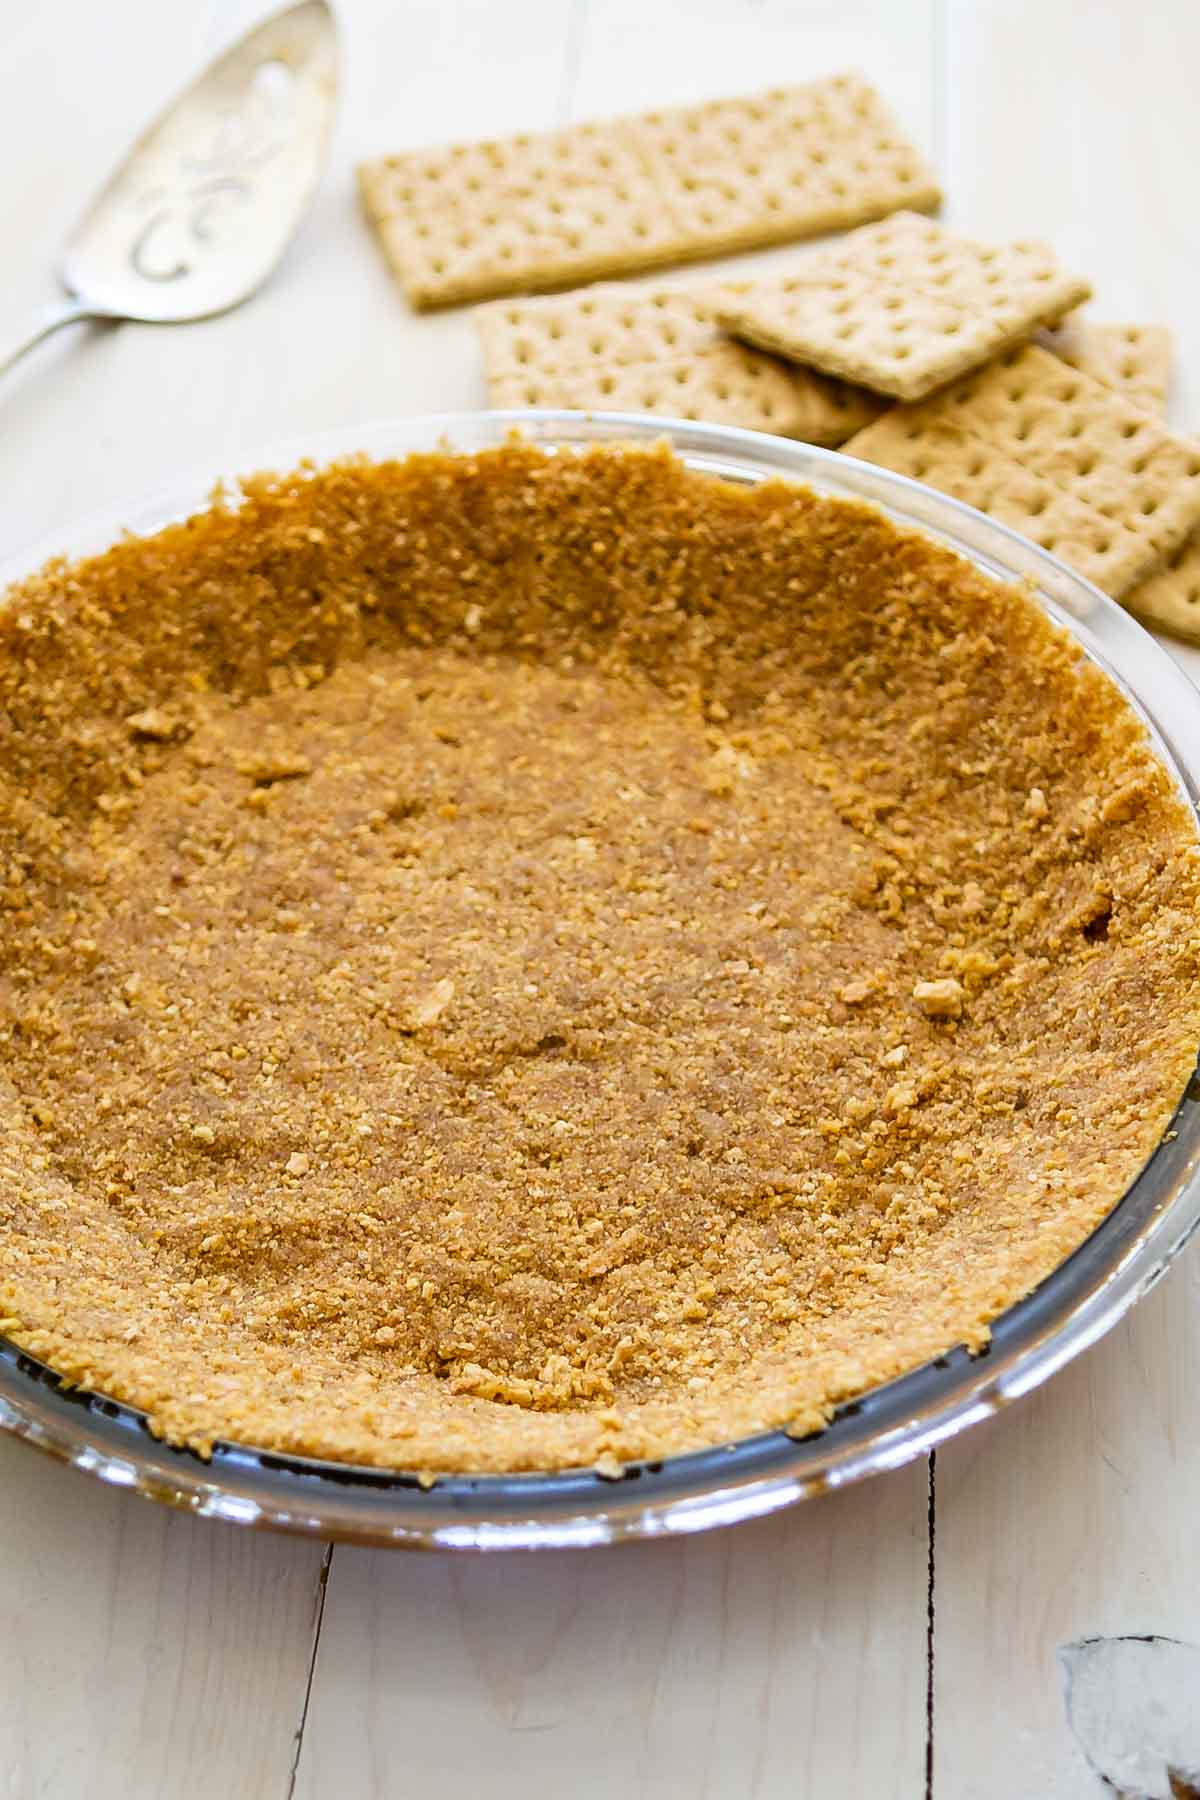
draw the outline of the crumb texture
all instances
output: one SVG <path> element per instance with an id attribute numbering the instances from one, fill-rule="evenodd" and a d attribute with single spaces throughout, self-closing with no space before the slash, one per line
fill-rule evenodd
<path id="1" fill-rule="evenodd" d="M 76 1381 L 144 1407 L 166 1438 L 205 1450 L 218 1437 L 347 1461 L 434 1471 L 612 1467 L 782 1426 L 816 1429 L 839 1402 L 958 1343 L 982 1346 L 994 1317 L 1051 1271 L 1105 1215 L 1154 1147 L 1193 1067 L 1200 1024 L 1197 845 L 1192 819 L 1119 693 L 1027 599 L 867 510 L 775 483 L 748 492 L 684 470 L 664 448 L 547 455 L 516 442 L 499 451 L 261 477 L 196 519 L 25 581 L 0 619 L 0 1034 L 4 1043 L 0 1323 L 11 1337 Z"/>

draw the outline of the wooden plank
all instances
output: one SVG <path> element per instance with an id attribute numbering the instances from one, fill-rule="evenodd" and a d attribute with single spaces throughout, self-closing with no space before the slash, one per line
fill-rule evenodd
<path id="1" fill-rule="evenodd" d="M 194 1800 L 199 1793 L 229 1800 L 284 1800 L 303 1708 L 321 1589 L 323 1546 L 196 1520 L 66 1470 L 24 1446 L 3 1438 L 0 1447 L 0 1765 L 5 1795 L 66 1800 Z"/>
<path id="2" fill-rule="evenodd" d="M 709 1538 L 593 1552 L 462 1560 L 337 1552 L 295 1791 L 310 1800 L 340 1788 L 369 1800 L 393 1793 L 399 1769 L 415 1793 L 430 1785 L 498 1800 L 535 1791 L 591 1800 L 622 1793 L 656 1800 L 878 1792 L 917 1795 L 924 1782 L 925 1714 L 926 1478 L 923 1463 L 865 1488 Z M 753 88 L 858 66 L 879 83 L 916 139 L 928 145 L 932 130 L 930 7 L 827 3 L 605 0 L 605 6 L 574 7 L 564 86 L 553 93 L 571 119 Z M 472 90 L 430 70 L 444 136 L 461 130 Z M 525 40 L 529 8 L 503 8 L 507 31 Z M 542 124 L 545 111 L 530 110 L 525 124 Z"/>
<path id="3" fill-rule="evenodd" d="M 332 1567 L 329 1641 L 319 1662 L 297 1792 L 386 1794 L 464 1772 L 488 1799 L 532 1782 L 545 1791 L 667 1795 L 919 1791 L 924 1752 L 925 1473 L 921 1466 L 789 1515 L 710 1538 L 587 1555 L 459 1561 L 339 1552 Z M 552 1 L 342 1 L 346 85 L 332 164 L 310 218 L 267 293 L 229 317 L 180 330 L 131 327 L 62 337 L 0 392 L 0 550 L 217 456 L 236 470 L 257 443 L 353 420 L 480 405 L 484 399 L 468 314 L 412 318 L 357 212 L 351 170 L 359 157 L 393 146 L 555 124 L 560 119 L 865 65 L 922 141 L 931 121 L 927 0 L 898 25 L 885 1 L 741 4 L 730 31 L 715 0 L 591 8 Z M 162 1796 L 194 1792 L 197 1766 L 213 1794 L 282 1794 L 306 1681 L 320 1552 L 156 1512 L 0 1443 L 8 1556 L 1 1574 L 0 1763 L 15 1794 Z M 9 279 L 5 324 L 52 285 L 48 269 L 60 233 L 133 124 L 259 8 L 237 0 L 172 12 L 169 32 L 154 0 L 126 0 L 118 22 L 73 0 L 51 0 L 23 17 L 0 51 L 0 149 L 23 176 L 7 195 L 9 243 L 22 245 L 22 279 Z M 30 159 L 29 145 L 51 141 L 55 155 Z"/>
<path id="4" fill-rule="evenodd" d="M 1200 1393 L 1191 1375 L 1199 1349 L 1200 1259 L 1192 1250 L 1161 1286 L 1102 1344 L 1006 1415 L 938 1452 L 935 1609 L 935 1793 L 963 1800 L 1006 1800 L 1025 1794 L 1044 1800 L 1094 1800 L 1099 1790 L 1067 1727 L 1058 1652 L 1081 1637 L 1155 1633 L 1200 1642 L 1200 1550 L 1195 1527 L 1196 1497 L 1200 1490 Z"/>
<path id="5" fill-rule="evenodd" d="M 1056 1652 L 1061 1644 L 1087 1635 L 1155 1632 L 1200 1641 L 1200 1561 L 1193 1522 L 1200 1481 L 1200 1404 L 1186 1373 L 1200 1358 L 1200 1260 L 1195 1250 L 1109 1340 L 1009 1415 L 939 1452 L 936 1557 L 935 1793 L 959 1800 L 1007 1800 L 1014 1795 L 1081 1800 L 1100 1791 L 1067 1730 Z M 1070 0 L 984 0 L 944 9 L 945 132 L 941 153 L 955 222 L 982 232 L 1043 236 L 1096 282 L 1095 316 L 1163 321 L 1175 330 L 1179 357 L 1174 414 L 1180 424 L 1200 429 L 1200 322 L 1191 301 L 1200 235 L 1190 175 L 1200 157 L 1200 128 L 1188 83 L 1200 49 L 1200 14 L 1184 0 L 1156 8 L 1152 29 L 1124 8 L 1092 9 L 1084 22 Z M 1171 650 L 1195 677 L 1200 655 L 1172 644 Z"/>
<path id="6" fill-rule="evenodd" d="M 243 1800 L 286 1794 L 307 1684 L 324 1555 L 321 1546 L 248 1533 L 174 1514 L 65 1470 L 8 1439 L 0 1449 L 0 1766 L 5 1794 L 61 1800 L 188 1800 L 201 1791 Z M 258 364 L 254 346 L 277 338 L 277 307 L 177 332 L 141 329 L 64 336 L 0 389 L 0 553 L 117 495 L 133 492 L 244 430 L 275 431 L 277 407 L 267 386 L 252 421 L 255 382 L 238 380 L 239 365 Z M 16 177 L 6 184 L 6 331 L 15 334 L 25 311 L 53 293 L 52 262 L 58 243 L 103 171 L 150 113 L 259 8 L 224 4 L 182 8 L 168 23 L 154 0 L 126 0 L 118 17 L 70 0 L 51 0 L 12 19 L 0 52 L 0 154 Z"/>
<path id="7" fill-rule="evenodd" d="M 514 1800 L 536 1793 L 602 1800 L 618 1795 L 648 1800 L 785 1800 L 829 1794 L 920 1794 L 925 1737 L 925 1465 L 920 1464 L 784 1515 L 701 1537 L 588 1552 L 416 1557 L 337 1550 L 296 1786 L 297 1800 L 320 1800 L 338 1790 L 369 1800 L 393 1796 L 398 1769 L 414 1794 L 433 1790 Z"/>
<path id="8" fill-rule="evenodd" d="M 1093 278 L 1095 316 L 1167 323 L 1176 334 L 1179 363 L 1175 387 L 1176 419 L 1200 431 L 1200 316 L 1191 301 L 1191 281 L 1200 257 L 1200 218 L 1193 200 L 1193 176 L 1200 154 L 1200 120 L 1194 100 L 1194 71 L 1200 47 L 1200 14 L 1190 0 L 1162 0 L 1150 20 L 1128 6 L 1089 8 L 1086 17 L 1068 0 L 980 0 L 944 8 L 943 119 L 938 155 L 946 180 L 951 221 L 981 233 L 1049 237 L 1067 265 Z"/>

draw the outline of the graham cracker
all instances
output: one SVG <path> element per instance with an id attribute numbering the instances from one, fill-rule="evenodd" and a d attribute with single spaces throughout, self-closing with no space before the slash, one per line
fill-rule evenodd
<path id="1" fill-rule="evenodd" d="M 845 444 L 846 452 L 928 482 L 1014 527 L 1119 599 L 1163 564 L 1200 521 L 1200 446 L 1179 437 L 1121 394 L 1060 361 L 1042 347 L 1028 344 L 929 400 L 893 409 Z"/>
<path id="2" fill-rule="evenodd" d="M 706 284 L 669 289 L 632 289 L 623 285 L 602 285 L 560 297 L 500 302 L 478 309 L 475 317 L 491 404 L 498 406 L 541 406 L 593 410 L 650 412 L 760 430 L 835 447 L 880 414 L 878 397 L 779 360 L 727 338 L 714 323 L 713 306 L 738 291 L 738 284 Z"/>
<path id="3" fill-rule="evenodd" d="M 1172 335 L 1167 327 L 1134 323 L 1118 324 L 1069 317 L 1059 328 L 1039 333 L 1039 340 L 1071 365 L 1122 391 L 1147 411 L 1160 416 L 1166 412 L 1172 353 Z M 1200 533 L 1195 531 L 1168 556 L 1162 567 L 1124 595 L 1123 605 L 1149 626 L 1187 641 L 1200 642 Z"/>
<path id="4" fill-rule="evenodd" d="M 1028 241 L 990 247 L 959 236 L 912 212 L 901 212 L 811 256 L 792 274 L 755 284 L 717 313 L 726 328 L 757 346 L 901 400 L 918 400 L 1029 337 L 1037 327 L 1057 321 L 1091 294 L 1088 282 L 1060 269 L 1049 247 Z"/>
<path id="5" fill-rule="evenodd" d="M 1057 327 L 1042 330 L 1036 340 L 1073 367 L 1121 391 L 1147 411 L 1161 416 L 1166 412 L 1172 356 L 1172 335 L 1168 327 L 1149 324 L 1096 322 L 1072 316 Z"/>
<path id="6" fill-rule="evenodd" d="M 1058 332 L 1049 334 L 1056 354 L 1064 354 L 1057 340 L 1063 336 L 1074 353 L 1071 358 L 1074 367 L 1088 368 L 1114 386 L 1120 383 L 1150 411 L 1165 413 L 1171 360 L 1171 333 L 1163 326 L 1102 324 L 1068 320 Z M 1162 566 L 1123 597 L 1126 608 L 1151 628 L 1200 644 L 1200 531 L 1195 531 L 1170 554 Z"/>
<path id="7" fill-rule="evenodd" d="M 602 277 L 777 243 L 856 225 L 903 207 L 929 208 L 941 199 L 936 182 L 873 88 L 853 75 L 540 134 L 418 151 L 367 161 L 358 170 L 363 204 L 412 303 L 419 308 L 574 285 Z"/>
<path id="8" fill-rule="evenodd" d="M 1194 532 L 1181 547 L 1169 556 L 1161 569 L 1136 586 L 1124 599 L 1127 609 L 1149 626 L 1188 641 L 1200 643 L 1200 534 Z"/>

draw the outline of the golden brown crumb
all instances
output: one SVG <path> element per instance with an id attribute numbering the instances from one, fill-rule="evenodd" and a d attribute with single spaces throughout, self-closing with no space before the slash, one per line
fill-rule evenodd
<path id="1" fill-rule="evenodd" d="M 961 1016 L 964 993 L 962 986 L 956 979 L 948 977 L 939 979 L 918 981 L 913 987 L 913 999 L 924 1014 L 931 1018 L 957 1018 Z"/>
<path id="2" fill-rule="evenodd" d="M 11 1336 L 75 1380 L 146 1407 L 158 1432 L 204 1450 L 217 1438 L 421 1471 L 618 1466 L 780 1425 L 814 1428 L 838 1401 L 987 1330 L 1097 1224 L 1163 1134 L 1200 1037 L 1197 847 L 1192 819 L 1117 690 L 1030 602 L 872 512 L 776 484 L 750 492 L 684 471 L 664 450 L 549 456 L 515 444 L 499 452 L 254 479 L 242 502 L 23 583 L 0 623 L 0 1038 L 4 1051 L 0 1304 Z"/>

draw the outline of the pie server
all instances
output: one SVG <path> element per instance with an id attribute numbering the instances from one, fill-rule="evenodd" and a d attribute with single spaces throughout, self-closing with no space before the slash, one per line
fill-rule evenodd
<path id="1" fill-rule="evenodd" d="M 333 124 L 338 80 L 337 33 L 328 0 L 300 0 L 266 19 L 221 56 L 150 125 L 95 199 L 64 249 L 58 271 L 68 296 L 44 309 L 13 347 L 0 351 L 0 374 L 40 340 L 65 325 L 82 320 L 176 323 L 211 316 L 234 307 L 255 292 L 283 255 L 315 188 Z"/>

